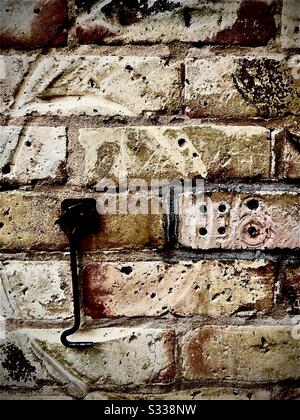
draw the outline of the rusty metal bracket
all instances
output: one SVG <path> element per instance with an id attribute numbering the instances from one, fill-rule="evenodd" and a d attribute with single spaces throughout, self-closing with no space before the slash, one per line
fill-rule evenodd
<path id="1" fill-rule="evenodd" d="M 80 329 L 81 321 L 80 296 L 78 270 L 78 263 L 77 258 L 80 245 L 80 241 L 97 232 L 100 228 L 100 220 L 96 205 L 96 200 L 92 199 L 83 199 L 81 200 L 69 199 L 62 202 L 62 215 L 56 222 L 68 237 L 70 245 L 71 268 L 72 276 L 72 283 L 74 310 L 74 326 L 63 333 L 61 337 L 61 342 L 66 348 L 77 349 L 85 349 L 94 347 L 92 342 L 72 342 L 67 339 L 74 334 Z"/>

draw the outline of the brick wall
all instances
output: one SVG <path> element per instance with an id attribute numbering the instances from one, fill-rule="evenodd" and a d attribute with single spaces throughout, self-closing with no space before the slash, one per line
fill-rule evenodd
<path id="1" fill-rule="evenodd" d="M 0 15 L 0 112 L 0 294 L 1 298 L 0 345 L 1 399 L 38 398 L 201 400 L 206 399 L 300 399 L 300 336 L 299 332 L 300 298 L 299 250 L 300 108 L 300 45 L 298 0 L 159 1 L 113 0 L 3 0 Z M 131 213 L 101 214 L 101 230 L 82 242 L 79 261 L 83 320 L 78 338 L 96 343 L 91 350 L 67 350 L 60 344 L 60 333 L 73 323 L 71 277 L 67 238 L 55 223 L 61 213 L 61 202 L 68 198 L 96 198 L 106 207 L 106 201 L 131 204 Z M 204 181 L 204 192 L 175 190 L 170 213 L 158 206 L 156 212 L 140 212 L 141 200 L 150 208 L 151 196 L 142 197 L 136 186 L 136 178 L 150 184 L 154 180 L 164 187 L 174 180 Z M 107 178 L 114 184 L 126 176 L 133 190 L 96 191 L 100 179 Z"/>

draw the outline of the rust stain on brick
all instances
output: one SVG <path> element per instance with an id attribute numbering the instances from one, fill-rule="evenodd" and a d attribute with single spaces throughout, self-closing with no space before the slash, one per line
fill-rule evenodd
<path id="1" fill-rule="evenodd" d="M 36 368 L 30 364 L 30 363 L 26 358 L 23 352 L 17 347 L 13 343 L 8 343 L 2 350 L 5 356 L 5 360 L 2 363 L 3 368 L 8 372 L 8 376 L 13 380 L 18 382 L 22 381 L 27 382 L 35 378 Z"/>
<path id="2" fill-rule="evenodd" d="M 84 268 L 82 273 L 82 277 L 84 297 L 84 305 L 85 311 L 87 315 L 91 316 L 92 319 L 99 319 L 104 318 L 112 316 L 111 315 L 104 304 L 102 298 L 111 294 L 111 290 L 110 290 L 105 287 L 107 274 L 107 266 L 102 264 L 90 264 Z"/>
<path id="3" fill-rule="evenodd" d="M 259 299 L 255 304 L 254 302 L 252 309 L 259 308 L 259 310 L 266 312 L 270 311 L 272 304 L 270 303 L 274 300 L 275 286 L 275 281 L 269 281 L 276 278 L 276 268 L 273 264 L 269 263 L 259 267 L 255 269 L 250 269 L 248 270 L 258 274 L 260 278 L 260 283 L 264 285 L 269 289 L 268 291 L 269 293 L 263 299 Z"/>
<path id="4" fill-rule="evenodd" d="M 60 0 L 44 0 L 37 4 L 36 9 L 37 11 L 32 20 L 28 23 L 29 27 L 26 33 L 21 34 L 9 30 L 0 33 L 0 44 L 2 48 L 34 48 L 48 45 L 54 47 L 63 46 L 66 44 L 68 35 L 66 30 L 68 23 L 68 15 L 67 2 Z"/>
<path id="5" fill-rule="evenodd" d="M 116 32 L 114 32 L 103 26 L 99 25 L 93 25 L 85 28 L 79 25 L 76 28 L 76 34 L 80 43 L 85 44 L 95 43 L 102 42 L 104 39 L 117 35 Z"/>
<path id="6" fill-rule="evenodd" d="M 283 281 L 282 291 L 282 295 L 291 305 L 295 306 L 294 308 L 298 313 L 300 309 L 300 261 L 288 264 L 285 268 L 282 281 Z"/>
<path id="7" fill-rule="evenodd" d="M 214 336 L 214 332 L 212 328 L 206 328 L 198 331 L 196 338 L 193 333 L 190 340 L 187 344 L 187 348 L 185 350 L 186 354 L 189 354 L 189 367 L 190 371 L 195 372 L 201 372 L 204 376 L 211 374 L 211 368 L 205 354 L 205 346 Z"/>
<path id="8" fill-rule="evenodd" d="M 175 333 L 172 331 L 168 331 L 163 334 L 164 342 L 164 348 L 166 352 L 168 363 L 169 361 L 167 368 L 154 375 L 151 380 L 151 383 L 169 383 L 173 381 L 175 377 L 176 371 L 175 356 L 174 351 L 175 353 L 175 343 L 176 345 Z"/>
<path id="9" fill-rule="evenodd" d="M 276 156 L 275 169 L 275 176 L 279 178 L 299 178 L 300 172 L 300 136 L 290 132 L 288 128 L 286 128 L 276 135 L 275 140 L 275 152 Z"/>
<path id="10" fill-rule="evenodd" d="M 242 3 L 238 12 L 238 18 L 232 27 L 219 32 L 212 41 L 212 43 L 225 45 L 224 44 L 245 46 L 249 46 L 253 47 L 258 46 L 267 45 L 270 40 L 276 35 L 276 25 L 274 16 L 275 10 L 274 4 L 269 5 L 261 1 L 253 0 L 247 0 Z"/>

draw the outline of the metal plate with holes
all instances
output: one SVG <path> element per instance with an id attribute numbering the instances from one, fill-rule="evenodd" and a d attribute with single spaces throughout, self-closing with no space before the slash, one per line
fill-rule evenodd
<path id="1" fill-rule="evenodd" d="M 252 250 L 284 248 L 293 249 L 300 247 L 300 230 L 299 195 L 275 195 L 265 194 L 257 195 L 213 193 L 205 196 L 194 197 L 192 206 L 190 205 L 191 196 L 183 195 L 179 196 L 179 245 L 194 249 L 247 249 Z"/>

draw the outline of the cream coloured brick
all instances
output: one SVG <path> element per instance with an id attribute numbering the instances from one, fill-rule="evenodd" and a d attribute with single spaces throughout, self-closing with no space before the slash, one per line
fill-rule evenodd
<path id="1" fill-rule="evenodd" d="M 0 127 L 0 132 L 1 142 L 0 149 L 1 153 L 0 160 L 0 167 L 2 171 L 0 175 L 0 182 L 4 183 L 23 184 L 27 184 L 36 181 L 58 183 L 62 182 L 66 174 L 65 166 L 66 164 L 66 148 L 67 142 L 66 129 L 62 127 L 57 128 L 53 127 L 10 127 Z"/>
<path id="2" fill-rule="evenodd" d="M 194 117 L 276 117 L 291 114 L 298 115 L 300 107 L 299 97 L 300 83 L 300 78 L 293 78 L 293 68 L 283 54 L 270 54 L 262 55 L 258 51 L 248 55 L 240 56 L 223 52 L 214 54 L 211 50 L 207 49 L 202 52 L 192 51 L 186 62 L 186 82 L 185 95 L 188 115 Z"/>
<path id="3" fill-rule="evenodd" d="M 73 314 L 71 291 L 71 282 L 70 263 L 67 261 L 11 261 L 0 262 L 0 293 L 1 311 L 6 318 L 22 320 L 36 320 L 47 321 L 45 320 L 59 321 L 72 318 Z"/>
<path id="4" fill-rule="evenodd" d="M 245 310 L 266 312 L 271 309 L 273 305 L 275 281 L 275 269 L 272 265 L 262 261 L 249 262 L 245 261 L 226 262 L 210 261 L 202 261 L 197 263 L 183 262 L 172 264 L 153 262 L 127 263 L 95 263 L 87 265 L 83 271 L 83 278 L 86 313 L 94 318 L 113 317 L 157 316 L 170 313 L 176 316 L 186 316 L 199 315 L 216 317 L 238 313 Z"/>
<path id="5" fill-rule="evenodd" d="M 288 48 L 286 49 L 295 48 L 300 48 L 300 33 L 299 29 L 300 23 L 300 11 L 299 4 L 298 0 L 283 0 L 282 21 L 282 44 L 283 48 Z"/>
<path id="6" fill-rule="evenodd" d="M 214 326 L 204 327 L 189 333 L 184 337 L 182 350 L 183 362 L 183 375 L 186 380 L 211 379 L 244 381 L 251 382 L 274 382 L 300 378 L 300 341 L 292 339 L 292 328 L 288 326 L 268 326 L 218 327 Z"/>
<path id="7" fill-rule="evenodd" d="M 22 116 L 34 113 L 45 115 L 59 115 L 63 116 L 78 115 L 85 115 L 94 116 L 99 115 L 112 116 L 116 115 L 131 116 L 140 116 L 147 113 L 164 112 L 174 112 L 180 108 L 180 66 L 166 63 L 162 57 L 137 55 L 128 56 L 106 55 L 78 55 L 64 55 L 54 54 L 46 56 L 40 56 L 32 66 L 21 86 L 10 114 L 14 116 Z M 12 59 L 22 62 L 22 57 L 16 56 Z M 16 77 L 20 78 L 16 69 Z"/>
<path id="8" fill-rule="evenodd" d="M 55 191 L 47 193 L 37 192 L 17 192 L 0 192 L 0 250 L 62 250 L 66 249 L 69 244 L 68 239 L 56 223 L 61 214 L 61 203 L 66 199 L 90 198 L 99 199 L 99 194 L 87 194 Z M 81 242 L 82 249 L 89 250 L 121 248 L 133 249 L 146 248 L 162 248 L 166 240 L 164 221 L 161 214 L 110 214 L 106 215 L 99 215 L 101 226 L 98 232 Z"/>
<path id="9" fill-rule="evenodd" d="M 78 185 L 95 184 L 103 178 L 109 178 L 117 181 L 123 177 L 131 179 L 141 179 L 149 183 L 153 180 L 162 180 L 167 183 L 175 179 L 190 179 L 196 176 L 211 179 L 263 177 L 269 178 L 271 148 L 270 133 L 266 128 L 258 127 L 201 125 L 199 126 L 167 127 L 137 127 L 117 128 L 81 129 L 79 135 L 79 142 L 70 144 L 71 152 L 70 159 L 71 183 Z"/>
<path id="10" fill-rule="evenodd" d="M 22 370 L 22 377 L 32 376 L 32 381 L 38 381 L 51 372 L 56 381 L 85 385 L 130 385 L 164 383 L 170 383 L 174 378 L 175 371 L 174 356 L 174 333 L 169 330 L 140 328 L 105 328 L 83 331 L 75 335 L 74 340 L 94 342 L 94 348 L 81 352 L 74 350 L 68 350 L 63 347 L 60 341 L 61 330 L 20 330 L 7 336 L 7 343 L 3 343 L 0 367 L 4 384 L 15 384 L 16 376 L 13 370 L 15 352 L 9 352 L 9 345 L 17 346 L 26 356 L 26 360 L 32 360 L 31 353 L 35 353 L 35 363 L 32 363 L 27 372 Z M 45 363 L 44 372 L 39 370 L 39 363 Z"/>
<path id="11" fill-rule="evenodd" d="M 23 55 L 15 56 L 7 56 L 1 55 L 0 58 L 0 113 L 3 113 L 13 106 L 15 99 L 15 94 L 19 87 L 22 83 L 24 77 L 29 70 L 32 64 L 36 59 L 36 55 L 27 56 Z"/>

